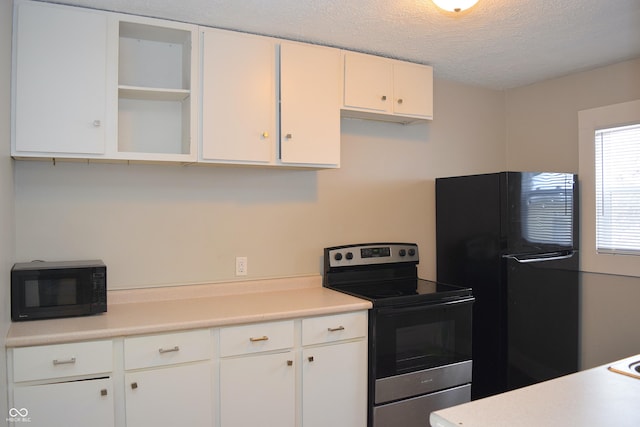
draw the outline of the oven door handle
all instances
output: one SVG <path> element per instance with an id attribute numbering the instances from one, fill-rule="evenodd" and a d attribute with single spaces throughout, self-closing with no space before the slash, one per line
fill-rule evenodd
<path id="1" fill-rule="evenodd" d="M 475 297 L 466 297 L 462 298 L 456 297 L 446 298 L 436 303 L 426 304 L 421 304 L 405 306 L 386 307 L 378 309 L 378 313 L 382 315 L 401 315 L 410 312 L 429 310 L 443 308 L 443 306 L 449 307 L 462 305 L 471 304 L 475 301 Z"/>

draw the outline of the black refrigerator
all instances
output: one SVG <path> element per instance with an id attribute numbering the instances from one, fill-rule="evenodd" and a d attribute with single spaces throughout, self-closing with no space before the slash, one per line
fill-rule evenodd
<path id="1" fill-rule="evenodd" d="M 476 301 L 474 305 L 472 350 L 473 354 L 472 398 L 477 399 L 574 372 L 579 369 L 579 327 L 578 218 L 577 176 L 573 174 L 530 172 L 501 172 L 488 174 L 435 179 L 436 211 L 437 281 L 471 287 Z"/>

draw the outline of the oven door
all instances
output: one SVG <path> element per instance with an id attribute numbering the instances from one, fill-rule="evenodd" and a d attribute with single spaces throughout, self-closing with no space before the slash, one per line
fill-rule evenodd
<path id="1" fill-rule="evenodd" d="M 386 401 L 439 390 L 471 382 L 472 305 L 474 301 L 473 296 L 458 299 L 420 305 L 380 308 L 375 310 L 373 371 L 376 379 L 375 403 L 378 404 Z M 410 385 L 411 377 L 416 377 L 416 384 Z M 398 385 L 407 390 L 397 390 Z"/>

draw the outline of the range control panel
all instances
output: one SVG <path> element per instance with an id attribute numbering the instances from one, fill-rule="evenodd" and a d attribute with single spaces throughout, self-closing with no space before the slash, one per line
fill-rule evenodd
<path id="1" fill-rule="evenodd" d="M 348 245 L 329 248 L 325 248 L 325 263 L 328 263 L 330 268 L 337 267 L 360 266 L 382 264 L 388 264 L 402 262 L 410 262 L 419 263 L 418 245 L 414 243 L 370 243 L 368 244 L 362 244 Z"/>

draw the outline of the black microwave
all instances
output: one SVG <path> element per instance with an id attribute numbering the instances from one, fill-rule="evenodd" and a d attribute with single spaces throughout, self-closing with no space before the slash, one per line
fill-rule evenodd
<path id="1" fill-rule="evenodd" d="M 105 264 L 100 260 L 48 262 L 37 261 L 15 264 L 11 271 L 11 313 L 13 321 L 18 321 L 90 315 L 107 311 L 107 273 Z"/>

